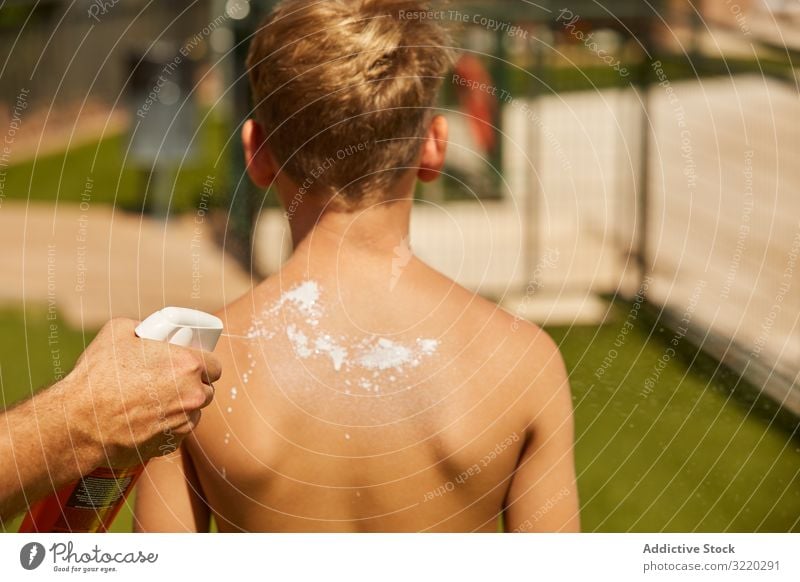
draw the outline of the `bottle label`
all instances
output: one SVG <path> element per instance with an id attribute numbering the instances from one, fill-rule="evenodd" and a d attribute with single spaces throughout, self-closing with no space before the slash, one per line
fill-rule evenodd
<path id="1" fill-rule="evenodd" d="M 89 475 L 81 479 L 65 506 L 77 509 L 97 510 L 112 507 L 125 498 L 134 476 L 129 474 L 116 474 L 110 470 L 96 470 Z"/>

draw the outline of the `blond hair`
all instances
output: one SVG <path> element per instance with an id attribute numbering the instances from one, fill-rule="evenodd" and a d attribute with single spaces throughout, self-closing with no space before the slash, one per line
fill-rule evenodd
<path id="1" fill-rule="evenodd" d="M 404 171 L 415 165 L 442 80 L 452 62 L 450 36 L 440 19 L 419 17 L 432 14 L 427 3 L 409 0 L 284 0 L 275 7 L 253 39 L 247 59 L 256 118 L 268 132 L 268 146 L 283 170 L 306 190 L 334 195 L 349 208 L 372 202 L 376 192 L 386 191 Z"/>

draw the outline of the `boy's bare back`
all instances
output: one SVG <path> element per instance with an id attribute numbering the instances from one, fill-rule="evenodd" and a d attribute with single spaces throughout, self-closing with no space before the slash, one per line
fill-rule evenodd
<path id="1" fill-rule="evenodd" d="M 215 399 L 186 450 L 196 472 L 198 489 L 224 531 L 495 531 L 504 508 L 506 529 L 524 531 L 574 530 L 578 522 L 571 451 L 571 401 L 560 356 L 545 333 L 460 288 L 416 259 L 402 259 L 404 250 L 393 254 L 363 251 L 340 242 L 334 249 L 322 236 L 303 246 L 280 275 L 272 278 L 221 313 L 231 336 L 218 349 L 225 371 Z M 168 517 L 177 510 L 166 507 L 160 529 L 203 529 L 204 515 Z M 180 464 L 161 461 L 163 474 L 180 468 Z"/>

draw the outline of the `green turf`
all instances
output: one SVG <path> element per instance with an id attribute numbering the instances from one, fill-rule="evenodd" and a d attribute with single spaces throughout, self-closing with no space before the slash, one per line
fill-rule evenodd
<path id="1" fill-rule="evenodd" d="M 65 152 L 44 156 L 11 166 L 8 171 L 4 192 L 6 198 L 55 201 L 73 203 L 82 201 L 88 179 L 92 179 L 90 203 L 115 204 L 118 208 L 136 211 L 143 209 L 144 193 L 148 191 L 148 176 L 141 170 L 126 163 L 127 135 L 111 135 L 100 141 L 72 148 Z M 228 137 L 221 120 L 212 115 L 198 129 L 199 156 L 197 160 L 183 165 L 179 170 L 177 165 L 166 170 L 174 187 L 171 194 L 170 213 L 178 213 L 196 208 L 203 191 L 203 183 L 209 175 L 214 177 L 215 191 L 223 192 L 228 170 L 228 156 L 219 153 Z M 223 200 L 210 200 L 212 204 L 223 205 Z"/>
<path id="2" fill-rule="evenodd" d="M 617 321 L 602 327 L 578 327 L 549 330 L 560 345 L 569 369 L 575 400 L 577 432 L 576 452 L 584 531 L 800 531 L 800 441 L 792 435 L 797 425 L 783 417 L 775 423 L 774 408 L 761 399 L 750 399 L 748 390 L 731 372 L 715 371 L 716 363 L 703 356 L 694 359 L 690 348 L 668 363 L 651 393 L 643 396 L 642 388 L 674 332 L 639 318 L 621 348 L 614 345 L 628 310 L 619 308 Z M 30 310 L 25 323 L 21 311 L 0 310 L 0 362 L 4 400 L 9 404 L 52 382 L 53 374 L 49 354 L 46 311 Z M 59 347 L 65 360 L 72 364 L 84 347 L 84 335 L 59 323 Z M 132 517 L 128 506 L 115 523 L 113 531 L 131 531 Z M 612 347 L 619 354 L 599 381 L 594 375 Z M 7 531 L 16 531 L 19 519 L 7 525 Z"/>
<path id="3" fill-rule="evenodd" d="M 776 412 L 776 407 L 764 398 L 751 398 L 754 391 L 727 370 L 716 370 L 718 364 L 683 342 L 678 358 L 671 359 L 649 394 L 643 387 L 676 333 L 655 322 L 647 324 L 642 316 L 619 348 L 615 344 L 629 312 L 618 309 L 618 322 L 599 328 L 581 327 L 548 330 L 560 345 L 570 373 L 576 412 L 576 454 L 584 531 L 756 532 L 767 531 L 800 531 L 800 448 L 796 419 Z M 600 377 L 594 375 L 612 349 L 618 354 Z"/>

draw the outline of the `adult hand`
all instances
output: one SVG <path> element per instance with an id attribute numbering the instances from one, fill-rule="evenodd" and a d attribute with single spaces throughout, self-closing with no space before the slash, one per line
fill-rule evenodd
<path id="1" fill-rule="evenodd" d="M 64 406 L 70 431 L 79 431 L 86 435 L 100 452 L 101 464 L 119 468 L 138 465 L 150 458 L 174 452 L 184 438 L 192 432 L 200 420 L 201 410 L 212 402 L 214 391 L 212 385 L 221 375 L 220 363 L 212 354 L 179 347 L 166 343 L 139 339 L 135 335 L 136 321 L 115 318 L 104 327 L 79 360 L 74 370 L 63 382 Z"/>

